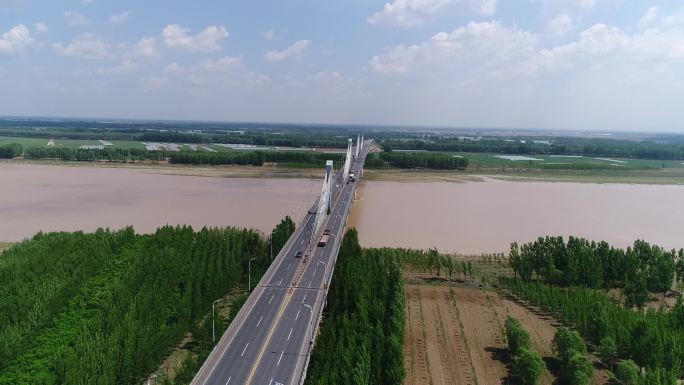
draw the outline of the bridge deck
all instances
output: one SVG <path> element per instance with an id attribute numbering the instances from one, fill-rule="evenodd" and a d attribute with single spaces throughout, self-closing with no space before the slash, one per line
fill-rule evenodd
<path id="1" fill-rule="evenodd" d="M 342 236 L 350 211 L 357 183 L 346 183 L 339 172 L 332 185 L 332 210 L 324 227 L 331 230 L 330 242 L 324 247 L 315 247 L 315 240 L 309 240 L 310 234 L 315 226 L 315 214 L 308 212 L 299 227 L 288 241 L 252 293 L 245 304 L 193 380 L 192 385 L 271 384 L 280 383 L 286 385 L 302 383 L 306 372 L 306 367 L 320 319 Z M 368 145 L 366 142 L 360 156 L 354 161 L 350 169 L 361 170 L 367 153 Z M 303 251 L 310 247 L 312 252 L 307 264 L 294 256 L 297 251 Z"/>

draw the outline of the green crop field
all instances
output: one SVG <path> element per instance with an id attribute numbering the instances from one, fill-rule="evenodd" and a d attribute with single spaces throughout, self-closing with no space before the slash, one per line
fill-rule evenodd
<path id="1" fill-rule="evenodd" d="M 675 168 L 684 169 L 684 161 L 636 159 L 612 158 L 590 157 L 573 157 L 541 155 L 525 155 L 525 157 L 537 159 L 539 160 L 510 160 L 499 157 L 508 155 L 485 153 L 455 153 L 453 154 L 463 156 L 469 159 L 469 167 L 474 168 L 511 168 L 534 169 L 556 169 L 560 170 L 564 169 L 589 170 L 622 170 Z"/>

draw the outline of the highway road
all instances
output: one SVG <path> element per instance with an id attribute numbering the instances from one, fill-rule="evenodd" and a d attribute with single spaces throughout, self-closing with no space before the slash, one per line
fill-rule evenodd
<path id="1" fill-rule="evenodd" d="M 327 293 L 341 239 L 349 214 L 357 183 L 343 181 L 339 171 L 332 184 L 332 209 L 324 228 L 331 231 L 330 242 L 324 247 L 317 247 L 316 243 L 321 234 L 316 234 L 311 248 L 309 243 L 315 222 L 315 215 L 309 211 L 296 231 L 288 241 L 252 293 L 245 304 L 193 380 L 192 385 L 230 385 L 234 384 L 285 385 L 299 384 L 303 379 L 309 355 Z M 359 172 L 363 167 L 370 141 L 366 141 L 359 157 L 352 162 L 351 170 L 359 177 Z M 305 264 L 303 258 L 295 258 L 296 251 L 306 252 L 311 251 Z"/>

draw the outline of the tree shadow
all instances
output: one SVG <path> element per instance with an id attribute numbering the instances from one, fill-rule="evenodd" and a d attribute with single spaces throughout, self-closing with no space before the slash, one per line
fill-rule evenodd
<path id="1" fill-rule="evenodd" d="M 561 380 L 560 366 L 560 362 L 557 358 L 549 356 L 545 356 L 547 357 L 542 357 L 542 359 L 546 365 L 547 369 L 555 379 L 554 380 L 553 385 L 565 385 Z"/>
<path id="2" fill-rule="evenodd" d="M 485 347 L 485 351 L 490 354 L 491 358 L 504 364 L 507 370 L 507 376 L 502 379 L 502 385 L 521 385 L 520 380 L 516 377 L 512 375 L 512 360 L 506 348 L 494 347 Z"/>

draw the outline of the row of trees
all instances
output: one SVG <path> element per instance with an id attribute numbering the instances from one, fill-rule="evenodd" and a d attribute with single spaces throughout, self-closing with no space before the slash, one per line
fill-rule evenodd
<path id="1" fill-rule="evenodd" d="M 290 216 L 286 216 L 286 217 L 282 219 L 274 229 L 268 236 L 269 247 L 271 248 L 274 257 L 277 255 L 287 242 L 291 235 L 294 233 L 296 225 Z"/>
<path id="2" fill-rule="evenodd" d="M 265 162 L 272 163 L 284 163 L 308 166 L 319 166 L 324 165 L 327 160 L 332 160 L 339 163 L 343 160 L 343 154 L 324 153 L 297 151 L 255 151 L 233 152 L 213 152 L 215 153 L 201 152 L 181 151 L 167 154 L 171 163 L 186 164 L 199 164 L 222 165 L 239 164 L 244 165 L 248 164 L 258 166 L 262 166 Z"/>
<path id="3" fill-rule="evenodd" d="M 190 384 L 194 377 L 213 349 L 212 332 L 212 326 L 210 314 L 197 320 L 191 325 L 191 333 L 192 339 L 188 345 L 190 352 L 189 357 L 184 360 L 183 363 L 176 373 L 176 377 L 172 379 L 165 377 L 161 378 L 161 385 L 186 385 Z M 268 238 L 269 247 L 272 247 L 273 255 L 277 255 L 295 230 L 295 224 L 289 216 L 286 216 L 274 229 Z M 230 324 L 248 298 L 248 293 L 242 293 L 233 298 L 230 304 L 228 316 L 225 319 L 218 311 L 216 314 L 216 335 L 221 336 Z"/>
<path id="4" fill-rule="evenodd" d="M 164 160 L 170 155 L 166 152 L 160 151 L 149 151 L 142 149 L 124 149 L 116 148 L 94 149 L 88 149 L 57 147 L 32 147 L 26 149 L 24 153 L 25 157 L 31 159 L 57 159 L 65 161 L 99 161 L 122 162 L 138 162 L 147 160 L 160 161 Z"/>
<path id="5" fill-rule="evenodd" d="M 92 234 L 77 233 L 62 233 L 38 234 L 30 240 L 18 244 L 4 252 L 0 260 L 0 340 L 0 372 L 9 365 L 10 361 L 18 356 L 36 334 L 44 330 L 59 313 L 63 312 L 68 305 L 68 301 L 75 295 L 84 281 L 90 279 L 102 269 L 112 255 L 117 254 L 123 246 L 130 243 L 135 237 L 131 228 L 115 232 L 99 230 Z"/>
<path id="6" fill-rule="evenodd" d="M 339 163 L 343 160 L 343 155 L 339 154 L 295 151 L 235 151 L 228 152 L 178 151 L 174 152 L 164 151 L 151 151 L 140 149 L 122 149 L 116 148 L 94 149 L 82 149 L 59 147 L 34 147 L 26 149 L 24 155 L 30 159 L 57 159 L 67 161 L 99 161 L 122 162 L 138 162 L 147 160 L 158 161 L 167 160 L 172 163 L 179 164 L 212 165 L 248 165 L 261 166 L 266 162 L 294 164 L 308 166 L 322 166 L 326 160 L 332 160 Z M 21 156 L 21 145 L 17 148 L 0 147 L 0 159 L 2 156 L 5 149 L 8 157 Z"/>
<path id="7" fill-rule="evenodd" d="M 684 278 L 684 250 L 674 251 L 666 251 L 659 247 L 640 240 L 635 241 L 633 245 L 625 250 L 612 247 L 606 242 L 595 243 L 582 238 L 570 237 L 566 244 L 562 237 L 547 237 L 539 237 L 536 241 L 518 246 L 516 242 L 511 245 L 509 263 L 517 276 L 528 282 L 535 277 L 548 284 L 567 286 L 574 285 L 595 288 L 623 288 L 628 305 L 641 307 L 648 298 L 648 292 L 664 292 L 670 289 L 676 276 L 679 279 Z"/>
<path id="8" fill-rule="evenodd" d="M 213 343 L 212 324 L 210 314 L 208 316 L 198 320 L 191 325 L 191 340 L 184 346 L 189 349 L 189 355 L 183 362 L 176 372 L 174 379 L 164 376 L 157 380 L 163 385 L 189 385 L 213 349 Z M 231 301 L 228 316 L 224 317 L 220 312 L 215 313 L 215 331 L 217 336 L 222 335 L 233 320 L 248 298 L 248 293 L 243 293 L 238 295 Z"/>
<path id="9" fill-rule="evenodd" d="M 306 379 L 306 384 L 336 384 L 340 385 L 377 384 L 395 385 L 402 383 L 405 374 L 403 363 L 404 311 L 404 296 L 398 255 L 402 252 L 389 249 L 361 249 L 356 230 L 352 229 L 346 233 L 341 246 L 327 301 L 322 329 L 312 356 Z"/>
<path id="10" fill-rule="evenodd" d="M 532 350 L 530 338 L 528 333 L 522 326 L 518 320 L 510 316 L 508 316 L 505 322 L 505 330 L 509 356 L 512 361 L 512 371 L 515 376 L 519 378 L 522 385 L 535 385 L 546 368 L 546 365 L 538 352 Z"/>
<path id="11" fill-rule="evenodd" d="M 441 254 L 435 247 L 426 251 L 414 249 L 392 248 L 383 248 L 383 250 L 389 253 L 395 253 L 401 265 L 423 272 L 429 271 L 431 274 L 435 274 L 439 277 L 443 274 L 450 279 L 456 274 L 473 278 L 475 268 L 471 260 L 455 260 L 451 255 Z"/>
<path id="12" fill-rule="evenodd" d="M 676 384 L 676 379 L 681 372 L 684 359 L 684 306 L 681 299 L 671 311 L 650 309 L 645 312 L 636 312 L 619 305 L 601 290 L 574 286 L 563 288 L 535 282 L 528 283 L 518 279 L 502 279 L 502 283 L 518 295 L 545 309 L 580 332 L 587 340 L 597 347 L 603 362 L 616 369 L 620 364 L 618 360 L 633 360 L 639 368 L 643 368 L 638 376 L 639 384 Z M 626 371 L 628 364 L 622 364 L 621 371 Z"/>
<path id="13" fill-rule="evenodd" d="M 6 145 L 0 145 L 0 159 L 11 159 L 15 157 L 19 156 L 23 153 L 23 149 L 22 145 L 15 143 L 11 143 Z"/>
<path id="14" fill-rule="evenodd" d="M 684 159 L 684 147 L 681 143 L 608 139 L 569 137 L 553 137 L 543 141 L 536 140 L 541 138 L 525 138 L 523 143 L 520 138 L 506 139 L 500 137 L 466 138 L 431 136 L 424 136 L 410 139 L 390 138 L 380 141 L 385 150 L 403 149 L 408 150 L 420 150 L 452 152 L 480 152 L 533 155 L 573 155 L 607 157 L 677 160 Z"/>
<path id="15" fill-rule="evenodd" d="M 552 342 L 553 350 L 559 364 L 559 377 L 562 383 L 568 385 L 586 385 L 590 382 L 593 372 L 593 367 L 588 357 L 587 347 L 581 336 L 577 332 L 561 326 L 556 332 Z"/>
<path id="16" fill-rule="evenodd" d="M 358 136 L 359 130 L 340 127 L 315 127 L 286 124 L 276 124 L 185 122 L 119 122 L 69 121 L 7 121 L 0 118 L 0 136 L 76 140 L 115 140 L 183 143 L 229 143 L 289 147 L 347 148 L 347 138 Z M 34 127 L 40 127 L 39 131 Z"/>
<path id="17" fill-rule="evenodd" d="M 265 158 L 263 152 L 216 152 L 182 151 L 168 153 L 168 158 L 171 163 L 180 164 L 211 165 L 247 165 L 262 166 Z"/>
<path id="18" fill-rule="evenodd" d="M 405 169 L 414 169 L 418 168 L 425 169 L 446 170 L 463 169 L 468 166 L 468 159 L 463 157 L 449 154 L 424 152 L 417 152 L 411 153 L 386 151 L 379 154 L 379 159 L 394 167 Z"/>
<path id="19" fill-rule="evenodd" d="M 263 235 L 255 231 L 232 228 L 203 229 L 196 233 L 191 227 L 172 227 L 166 226 L 149 235 L 136 235 L 131 228 L 117 232 L 99 231 L 94 234 L 70 233 L 39 235 L 6 251 L 2 256 L 0 274 L 3 284 L 0 288 L 0 328 L 3 332 L 0 350 L 4 356 L 0 373 L 0 384 L 136 384 L 157 367 L 170 349 L 208 313 L 213 300 L 224 295 L 236 286 L 245 285 L 248 261 L 252 257 L 252 280 L 258 280 L 271 262 L 267 240 Z M 276 233 L 290 232 L 287 218 L 281 224 Z M 274 248 L 283 242 L 274 238 Z"/>

